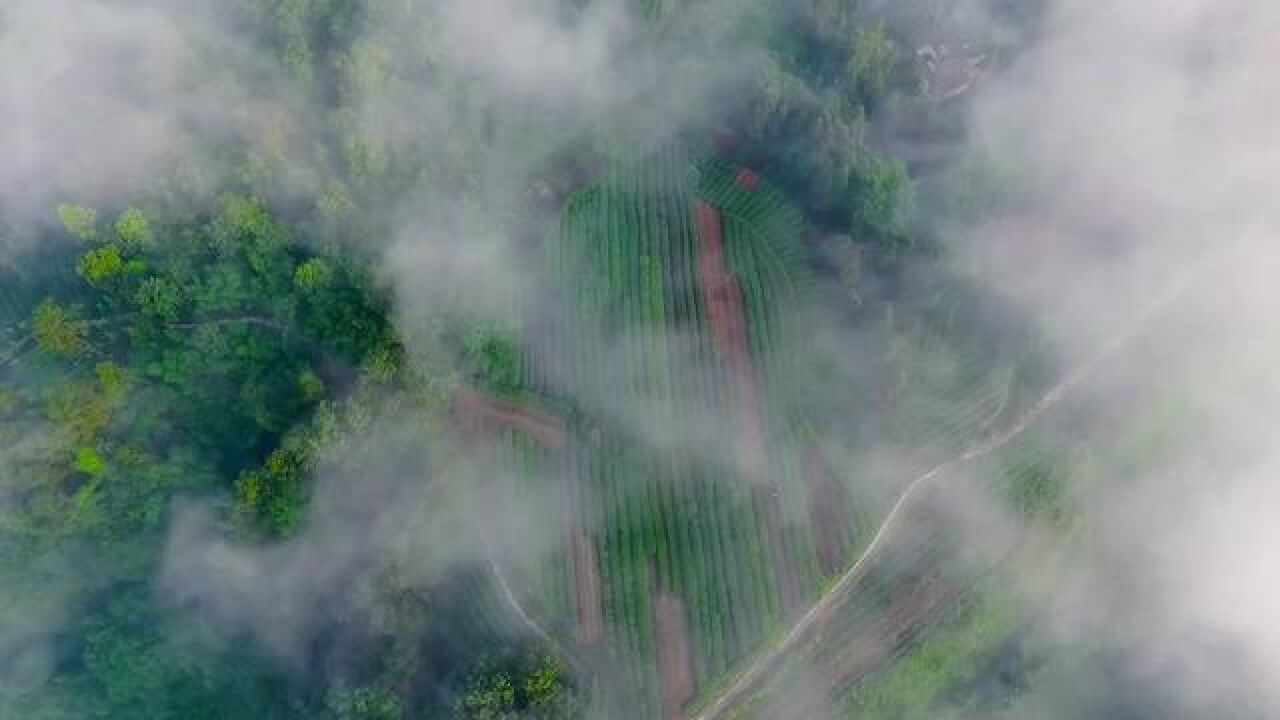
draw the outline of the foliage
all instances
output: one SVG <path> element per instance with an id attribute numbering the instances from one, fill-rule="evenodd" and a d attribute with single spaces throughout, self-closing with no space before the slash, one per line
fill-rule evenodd
<path id="1" fill-rule="evenodd" d="M 511 329 L 494 326 L 477 324 L 471 327 L 463 341 L 463 351 L 465 355 L 465 365 L 473 380 L 482 386 L 504 395 L 514 395 L 520 393 L 521 381 L 520 352 L 516 335 Z"/>
<path id="2" fill-rule="evenodd" d="M 33 318 L 33 327 L 38 346 L 42 350 L 49 353 L 68 357 L 78 355 L 87 349 L 88 323 L 82 319 L 78 310 L 70 306 L 63 305 L 52 299 L 47 299 L 36 308 Z"/>
<path id="3" fill-rule="evenodd" d="M 900 246 L 906 243 L 910 229 L 909 225 L 913 207 L 913 199 L 911 185 L 904 166 L 899 161 L 870 154 L 864 154 L 856 162 L 850 176 L 850 190 L 853 198 L 851 227 L 857 236 L 878 238 L 888 246 Z"/>
<path id="4" fill-rule="evenodd" d="M 173 281 L 164 277 L 149 277 L 141 282 L 133 298 L 134 302 L 143 314 L 169 321 L 176 320 L 182 307 L 184 299 L 181 288 Z"/>
<path id="5" fill-rule="evenodd" d="M 228 194 L 213 214 L 170 211 L 161 230 L 134 208 L 123 212 L 113 227 L 115 241 L 97 245 L 78 257 L 62 254 L 67 270 L 90 282 L 47 286 L 48 296 L 31 309 L 30 331 L 40 352 L 24 360 L 22 384 L 6 394 L 6 411 L 0 415 L 0 456 L 5 463 L 0 495 L 6 498 L 5 521 L 0 526 L 0 575 L 6 584 L 27 582 L 31 568 L 93 549 L 92 570 L 59 579 L 68 612 L 84 621 L 66 632 L 68 659 L 41 691 L 24 695 L 19 706 L 0 701 L 0 714 L 36 717 L 59 711 L 74 717 L 204 718 L 283 717 L 307 706 L 295 689 L 287 689 L 277 666 L 214 649 L 174 646 L 174 627 L 151 587 L 175 499 L 181 495 L 232 497 L 245 534 L 281 535 L 296 527 L 302 516 L 317 448 L 354 425 L 338 423 L 327 436 L 289 430 L 340 401 L 331 399 L 336 373 L 365 368 L 382 383 L 394 380 L 398 367 L 385 299 L 350 258 L 319 260 L 261 200 Z M 69 227 L 88 237 L 94 214 L 67 205 L 61 212 Z"/>
<path id="6" fill-rule="evenodd" d="M 569 719 L 580 715 L 579 701 L 570 686 L 564 668 L 549 657 L 544 657 L 542 661 L 526 674 L 523 685 L 523 694 L 528 711 L 527 716 L 533 720 L 550 720 L 562 718 Z"/>
<path id="7" fill-rule="evenodd" d="M 428 716 L 571 718 L 583 713 L 568 671 L 537 651 L 475 668 L 476 647 L 444 643 L 457 620 L 440 609 L 446 596 L 463 597 L 468 623 L 477 597 L 465 583 L 424 592 L 390 580 L 367 605 L 370 655 L 342 663 L 317 662 L 304 681 L 258 655 L 256 643 L 238 636 L 211 647 L 193 639 L 190 619 L 164 604 L 155 581 L 178 498 L 208 504 L 237 540 L 272 547 L 305 527 L 316 469 L 343 457 L 388 397 L 439 404 L 460 379 L 502 396 L 538 391 L 517 324 L 463 322 L 442 347 L 406 349 L 372 256 L 389 237 L 408 193 L 449 206 L 487 207 L 494 134 L 518 134 L 529 146 L 557 145 L 548 173 L 576 188 L 597 156 L 601 137 L 566 139 L 513 112 L 508 98 L 486 99 L 476 77 L 444 82 L 438 102 L 464 118 L 440 136 L 424 131 L 410 153 L 382 138 L 365 110 L 401 102 L 446 73 L 431 23 L 396 24 L 395 19 L 432 3 L 370 3 L 363 0 L 236 0 L 225 11 L 278 61 L 235 81 L 278 98 L 255 138 L 206 137 L 186 167 L 148 179 L 152 194 L 117 198 L 102 211 L 66 203 L 55 209 L 66 233 L 88 244 L 50 251 L 60 278 L 40 285 L 40 299 L 18 302 L 0 277 L 0 296 L 17 308 L 15 338 L 30 332 L 37 350 L 0 372 L 0 583 L 56 596 L 70 624 L 58 630 L 46 684 L 15 701 L 0 697 L 4 717 L 167 718 L 331 718 L 368 720 Z M 897 95 L 911 93 L 909 44 L 870 15 L 871 4 L 811 1 L 785 4 L 785 23 L 752 30 L 767 42 L 767 58 L 745 66 L 746 84 L 723 94 L 744 99 L 721 117 L 738 146 L 732 166 L 752 166 L 771 180 L 752 194 L 736 190 L 724 167 L 697 167 L 666 156 L 655 186 L 679 190 L 649 197 L 618 181 L 576 195 L 554 255 L 558 272 L 591 269 L 561 281 L 578 324 L 616 333 L 575 339 L 568 376 L 655 418 L 673 445 L 705 438 L 687 418 L 734 414 L 725 399 L 736 395 L 710 345 L 696 347 L 697 368 L 682 375 L 667 330 L 705 341 L 694 329 L 707 315 L 688 269 L 695 267 L 688 186 L 741 215 L 726 221 L 727 262 L 740 285 L 752 355 L 760 360 L 770 424 L 787 450 L 768 462 L 782 483 L 797 483 L 795 393 L 776 379 L 794 371 L 777 348 L 800 321 L 788 314 L 808 279 L 803 239 L 840 235 L 861 249 L 907 247 L 915 237 L 913 177 L 875 147 L 874 118 Z M 766 503 L 731 480 L 732 470 L 621 450 L 634 439 L 559 398 L 595 440 L 583 472 L 596 521 L 610 638 L 629 659 L 629 681 L 653 697 L 650 580 L 684 595 L 701 682 L 730 670 L 782 615 L 775 574 L 794 565 L 808 590 L 821 580 L 808 528 L 768 535 Z M 652 3 L 653 28 L 667 33 L 680 4 Z M 568 613 L 562 567 L 540 593 Z M 871 285 L 876 268 L 848 262 L 844 270 Z M 671 400 L 666 404 L 635 402 L 642 389 Z M 609 347 L 623 327 L 638 347 Z M 433 322 L 453 311 L 431 307 Z M 263 79 L 288 76 L 284 89 Z"/>
<path id="8" fill-rule="evenodd" d="M 125 247 L 133 249 L 140 249 L 151 242 L 153 237 L 149 220 L 143 212 L 136 208 L 130 207 L 120 214 L 114 225 L 114 230 L 117 238 Z"/>
<path id="9" fill-rule="evenodd" d="M 82 240 L 90 241 L 96 238 L 97 230 L 96 226 L 97 218 L 97 211 L 86 207 L 70 204 L 61 204 L 56 207 L 57 214 L 66 230 Z"/>
<path id="10" fill-rule="evenodd" d="M 327 704 L 329 712 L 333 715 L 334 720 L 398 720 L 406 716 L 402 701 L 393 693 L 366 688 L 351 689 L 341 688 L 330 693 Z"/>
<path id="11" fill-rule="evenodd" d="M 1017 620 L 1009 600 L 1000 596 L 996 588 L 992 587 L 969 599 L 937 628 L 933 628 L 926 638 L 907 652 L 887 673 L 851 693 L 846 710 L 849 716 L 868 719 L 886 718 L 927 720 L 947 716 L 949 707 L 970 701 L 949 695 L 969 685 L 1008 641 Z"/>
<path id="12" fill-rule="evenodd" d="M 897 61 L 897 53 L 891 42 L 886 25 L 882 20 L 859 26 L 855 32 L 849 62 L 849 83 L 863 105 L 870 106 L 889 93 L 893 69 Z"/>
<path id="13" fill-rule="evenodd" d="M 1066 489 L 1067 470 L 1046 453 L 1028 451 L 1016 460 L 1017 464 L 1011 472 L 1007 472 L 1003 489 L 1006 501 L 1013 510 L 1028 518 L 1052 522 L 1063 520 L 1070 510 L 1069 501 Z"/>
<path id="14" fill-rule="evenodd" d="M 105 281 L 119 274 L 124 270 L 125 264 L 118 247 L 114 245 L 105 245 L 86 252 L 81 258 L 77 266 L 77 272 L 92 284 L 99 285 Z"/>
<path id="15" fill-rule="evenodd" d="M 294 282 L 300 288 L 306 291 L 317 291 L 327 289 L 333 281 L 333 271 L 330 265 L 322 258 L 317 257 L 308 260 L 300 264 L 295 271 Z"/>
<path id="16" fill-rule="evenodd" d="M 90 447 L 82 447 L 77 449 L 75 461 L 73 466 L 75 470 L 85 473 L 91 476 L 98 476 L 103 470 L 104 466 L 104 462 L 102 458 L 94 448 Z"/>
<path id="17" fill-rule="evenodd" d="M 551 657 L 543 657 L 498 667 L 485 663 L 469 676 L 461 698 L 457 701 L 457 715 L 464 720 L 570 720 L 581 717 L 582 711 L 573 689 L 566 679 L 564 669 Z"/>
<path id="18" fill-rule="evenodd" d="M 460 703 L 459 714 L 470 720 L 514 720 L 518 719 L 515 687 L 511 679 L 503 672 L 478 677 L 473 679 Z"/>

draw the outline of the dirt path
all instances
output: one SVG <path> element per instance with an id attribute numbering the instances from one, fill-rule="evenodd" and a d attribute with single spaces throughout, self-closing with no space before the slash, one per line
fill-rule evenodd
<path id="1" fill-rule="evenodd" d="M 739 431 L 738 453 L 745 473 L 758 479 L 766 475 L 764 424 L 755 373 L 750 353 L 741 291 L 736 280 L 728 271 L 724 259 L 722 226 L 719 212 L 703 200 L 696 200 L 693 210 L 699 244 L 698 275 L 706 310 L 708 330 L 718 353 L 729 368 L 737 393 L 742 422 Z"/>
<path id="2" fill-rule="evenodd" d="M 514 592 L 500 564 L 492 552 L 489 552 L 487 557 L 489 566 L 506 603 L 523 626 L 544 643 L 571 668 L 577 677 L 588 677 L 586 665 L 578 659 L 576 655 L 561 643 L 528 613 Z"/>
<path id="3" fill-rule="evenodd" d="M 549 450 L 562 450 L 567 444 L 567 429 L 563 420 L 539 411 L 500 401 L 466 388 L 460 388 L 453 396 L 453 411 L 464 424 L 482 427 L 497 425 L 511 426 L 526 432 Z M 570 666 L 576 675 L 586 678 L 587 666 L 528 613 L 514 591 L 492 547 L 486 547 L 486 559 L 504 600 L 521 624 L 549 647 Z M 578 535 L 586 535 L 579 530 L 573 533 L 573 550 L 578 551 Z M 594 552 L 590 561 L 594 566 Z"/>
<path id="4" fill-rule="evenodd" d="M 684 720 L 684 706 L 694 695 L 695 689 L 691 650 L 684 602 L 677 595 L 654 590 L 653 601 L 655 621 L 654 627 L 661 694 L 663 720 Z"/>
<path id="5" fill-rule="evenodd" d="M 572 541 L 575 600 L 577 609 L 577 641 L 583 645 L 592 645 L 603 639 L 604 629 L 602 610 L 602 596 L 597 557 L 591 537 L 582 528 L 574 528 Z"/>
<path id="6" fill-rule="evenodd" d="M 776 584 L 784 615 L 790 616 L 799 608 L 802 597 L 799 580 L 785 550 L 783 539 L 783 513 L 777 484 L 769 474 L 765 424 L 757 380 L 751 357 L 741 290 L 725 263 L 720 212 L 703 200 L 694 201 L 693 212 L 698 241 L 698 278 L 703 294 L 708 329 L 717 351 L 727 364 L 737 397 L 736 414 L 741 424 L 736 428 L 734 452 L 740 474 L 750 482 L 757 503 L 763 508 Z"/>
<path id="7" fill-rule="evenodd" d="M 461 388 L 454 393 L 453 400 L 454 411 L 461 420 L 473 426 L 507 426 L 516 428 L 528 434 L 549 450 L 561 450 L 567 445 L 567 429 L 563 420 L 535 409 L 496 399 L 467 388 Z"/>
<path id="8" fill-rule="evenodd" d="M 582 489 L 578 472 L 576 452 L 572 449 L 566 454 L 564 467 L 567 499 L 563 519 L 569 556 L 568 560 L 573 594 L 576 623 L 574 631 L 576 642 L 581 646 L 594 645 L 604 638 L 603 599 L 598 560 L 592 536 L 583 525 Z"/>
<path id="9" fill-rule="evenodd" d="M 754 691 L 760 682 L 793 650 L 803 641 L 814 627 L 825 621 L 839 600 L 860 578 L 865 567 L 874 559 L 903 514 L 904 509 L 922 489 L 948 471 L 982 458 L 1006 446 L 1024 432 L 1150 325 L 1151 321 L 1185 292 L 1191 282 L 1185 279 L 1173 285 L 1171 290 L 1148 307 L 1128 330 L 1117 335 L 1053 387 L 1006 429 L 974 445 L 960 455 L 935 466 L 914 479 L 904 488 L 861 555 L 829 590 L 825 593 L 800 617 L 777 643 L 737 673 L 721 692 L 696 716 L 696 720 L 712 720 L 722 717 L 725 711 Z"/>

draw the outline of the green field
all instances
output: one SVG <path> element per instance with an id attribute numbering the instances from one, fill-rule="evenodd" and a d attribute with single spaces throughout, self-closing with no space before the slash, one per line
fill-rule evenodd
<path id="1" fill-rule="evenodd" d="M 683 602 L 694 691 L 678 699 L 695 709 L 783 633 L 856 558 L 912 474 L 962 451 L 1006 423 L 1029 400 L 1018 393 L 1011 370 L 929 351 L 937 330 L 906 325 L 889 313 L 882 331 L 924 365 L 902 365 L 888 429 L 916 458 L 883 486 L 832 473 L 815 446 L 825 419 L 811 412 L 815 383 L 797 363 L 816 286 L 804 248 L 806 226 L 797 211 L 765 180 L 706 155 L 671 149 L 637 161 L 617 162 L 596 182 L 569 196 L 557 227 L 545 243 L 546 287 L 556 288 L 554 318 L 522 318 L 519 396 L 564 418 L 571 438 L 563 451 L 545 448 L 519 430 L 506 429 L 503 443 L 515 472 L 508 498 L 537 497 L 532 514 L 562 529 L 552 550 L 513 551 L 508 560 L 540 622 L 601 668 L 604 696 L 643 716 L 660 715 L 662 691 L 653 600 L 661 592 Z M 900 531 L 889 557 L 876 562 L 854 596 L 839 607 L 832 631 L 793 666 L 833 665 L 863 626 L 883 615 L 898 597 L 954 568 L 954 537 L 920 519 L 922 532 Z M 724 268 L 740 293 L 749 371 L 719 342 L 700 267 L 700 235 L 693 208 L 700 200 L 716 210 L 723 236 Z M 945 599 L 925 617 L 942 617 L 966 596 L 972 577 L 948 577 Z M 757 415 L 764 449 L 755 454 L 741 440 Z M 603 638 L 590 637 L 582 619 L 597 613 L 603 618 Z M 598 578 L 599 608 L 590 605 L 592 577 Z M 575 546 L 575 537 L 591 545 L 590 555 Z"/>
<path id="2" fill-rule="evenodd" d="M 608 691 L 656 714 L 659 694 L 651 595 L 670 593 L 684 602 L 696 688 L 706 688 L 759 646 L 784 618 L 817 595 L 825 580 L 818 547 L 825 541 L 847 559 L 862 541 L 863 515 L 844 492 L 836 495 L 845 507 L 827 509 L 843 524 L 824 540 L 812 519 L 814 487 L 803 466 L 811 434 L 793 399 L 796 371 L 785 349 L 804 334 L 797 310 L 812 285 L 802 256 L 805 227 L 797 212 L 764 181 L 746 190 L 736 182 L 738 169 L 671 150 L 637 163 L 618 164 L 603 180 L 570 196 L 556 234 L 545 244 L 550 285 L 562 289 L 561 314 L 542 337 L 528 339 L 524 384 L 555 407 L 570 407 L 571 444 L 564 454 L 544 450 L 517 431 L 506 434 L 512 457 L 528 483 L 560 483 L 563 508 L 547 508 L 548 519 L 561 517 L 567 539 L 575 526 L 590 534 L 598 569 L 575 567 L 570 546 L 553 554 L 552 562 L 524 569 L 533 602 L 550 624 L 570 636 L 578 612 L 575 574 L 599 572 L 605 632 L 601 646 L 583 648 L 621 666 L 623 684 Z M 710 337 L 708 311 L 698 280 L 699 243 L 691 208 L 700 198 L 721 212 L 726 268 L 739 285 L 765 440 L 763 482 L 746 478 L 735 440 L 747 389 Z M 790 584 L 793 597 L 784 597 L 783 585 Z"/>

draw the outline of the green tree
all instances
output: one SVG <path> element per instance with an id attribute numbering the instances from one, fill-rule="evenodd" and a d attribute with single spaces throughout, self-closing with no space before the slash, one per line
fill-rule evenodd
<path id="1" fill-rule="evenodd" d="M 309 292 L 320 291 L 329 288 L 334 280 L 334 272 L 331 265 L 325 259 L 317 257 L 309 259 L 298 266 L 294 275 L 294 282 L 301 289 Z"/>
<path id="2" fill-rule="evenodd" d="M 77 449 L 74 464 L 74 468 L 78 471 L 91 476 L 96 476 L 102 473 L 105 464 L 100 454 L 93 447 L 83 446 Z"/>
<path id="3" fill-rule="evenodd" d="M 369 688 L 348 689 L 338 688 L 329 693 L 327 704 L 329 712 L 338 720 L 398 720 L 407 716 L 401 700 L 391 692 Z"/>
<path id="4" fill-rule="evenodd" d="M 459 704 L 458 712 L 466 720 L 516 720 L 518 716 L 516 702 L 516 686 L 504 671 L 487 674 L 480 674 L 472 678 Z"/>
<path id="5" fill-rule="evenodd" d="M 136 249 L 148 245 L 153 239 L 150 223 L 146 215 L 139 209 L 131 207 L 120 214 L 114 225 L 115 235 L 126 248 Z"/>
<path id="6" fill-rule="evenodd" d="M 888 93 L 890 82 L 896 62 L 896 53 L 886 26 L 882 21 L 859 25 L 854 35 L 848 69 L 848 83 L 858 101 L 864 105 L 871 106 Z"/>
<path id="7" fill-rule="evenodd" d="M 581 717 L 581 707 L 563 667 L 551 656 L 522 654 L 497 665 L 488 661 L 479 663 L 478 669 L 469 675 L 456 712 L 466 720 L 570 720 Z"/>
<path id="8" fill-rule="evenodd" d="M 140 283 L 134 296 L 134 300 L 141 312 L 147 315 L 170 321 L 176 319 L 183 304 L 183 292 L 175 282 L 164 277 L 152 277 L 144 280 Z"/>
<path id="9" fill-rule="evenodd" d="M 515 332 L 508 328 L 489 325 L 472 327 L 466 334 L 463 345 L 467 367 L 474 381 L 492 391 L 506 395 L 517 395 L 521 389 L 520 355 Z"/>
<path id="10" fill-rule="evenodd" d="M 125 262 L 118 247 L 114 245 L 105 245 L 89 251 L 82 255 L 77 265 L 77 273 L 94 285 L 100 285 L 104 282 L 122 273 L 125 269 Z"/>
<path id="11" fill-rule="evenodd" d="M 325 391 L 325 386 L 323 380 L 310 368 L 305 368 L 298 375 L 297 381 L 300 392 L 307 400 L 319 400 L 324 397 Z"/>
<path id="12" fill-rule="evenodd" d="M 56 209 L 57 214 L 63 225 L 69 232 L 83 240 L 89 241 L 95 239 L 97 234 L 96 224 L 97 220 L 97 211 L 91 208 L 70 204 L 59 204 Z"/>
<path id="13" fill-rule="evenodd" d="M 39 348 L 43 351 L 51 354 L 69 357 L 81 354 L 88 348 L 88 324 L 75 308 L 63 305 L 50 298 L 42 302 L 35 311 L 33 318 L 33 331 Z"/>
<path id="14" fill-rule="evenodd" d="M 851 230 L 855 236 L 897 247 L 906 244 L 914 209 L 914 193 L 905 167 L 899 161 L 865 151 L 859 158 L 852 173 L 849 185 L 852 198 Z"/>
<path id="15" fill-rule="evenodd" d="M 535 720 L 566 720 L 581 716 L 581 710 L 578 700 L 569 683 L 562 665 L 549 656 L 544 656 L 525 677 L 523 689 L 529 716 Z"/>
<path id="16" fill-rule="evenodd" d="M 68 431 L 79 442 L 92 443 L 107 426 L 115 413 L 123 407 L 127 398 L 128 386 L 122 368 L 109 361 L 104 361 L 95 366 L 93 377 L 77 377 L 65 379 L 47 389 L 46 417 Z"/>

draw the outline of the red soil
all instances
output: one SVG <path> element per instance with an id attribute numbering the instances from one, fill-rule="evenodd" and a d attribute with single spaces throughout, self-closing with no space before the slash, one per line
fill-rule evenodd
<path id="1" fill-rule="evenodd" d="M 663 709 L 662 720 L 684 720 L 684 704 L 693 698 L 695 689 L 691 650 L 684 603 L 678 596 L 657 591 L 653 596 L 653 605 L 657 658 Z"/>
<path id="2" fill-rule="evenodd" d="M 764 419 L 754 369 L 750 355 L 742 297 L 738 284 L 727 270 L 724 258 L 722 229 L 719 212 L 703 200 L 696 200 L 693 209 L 699 244 L 698 273 L 706 310 L 708 329 L 716 349 L 730 369 L 737 392 L 739 425 L 736 435 L 738 441 L 735 451 L 740 470 L 756 487 L 756 494 L 765 509 L 765 518 L 777 581 L 784 612 L 788 614 L 798 608 L 801 598 L 798 580 L 786 554 L 782 535 L 783 519 L 778 487 L 768 477 Z"/>
<path id="3" fill-rule="evenodd" d="M 737 187 L 749 192 L 756 190 L 759 184 L 759 176 L 749 169 L 743 168 L 737 174 L 735 178 L 735 183 Z"/>
<path id="4" fill-rule="evenodd" d="M 602 589 L 596 552 L 591 536 L 582 526 L 582 513 L 579 481 L 575 454 L 571 452 L 566 455 L 565 471 L 567 500 L 564 520 L 570 555 L 569 559 L 576 610 L 575 638 L 581 645 L 592 645 L 603 639 L 604 631 Z"/>
<path id="5" fill-rule="evenodd" d="M 595 549 L 589 534 L 580 528 L 572 530 L 572 546 L 577 614 L 576 636 L 579 643 L 589 646 L 598 642 L 603 638 L 602 594 Z"/>
<path id="6" fill-rule="evenodd" d="M 561 451 L 567 443 L 567 429 L 563 420 L 540 411 L 496 399 L 465 388 L 455 392 L 453 400 L 453 412 L 465 425 L 475 429 L 491 430 L 495 427 L 513 427 L 528 434 L 548 449 Z"/>
<path id="7" fill-rule="evenodd" d="M 764 476 L 766 469 L 764 424 L 754 371 L 749 351 L 745 317 L 740 289 L 735 279 L 727 272 L 724 261 L 722 228 L 718 211 L 701 199 L 694 204 L 694 216 L 699 242 L 698 273 L 706 310 L 708 329 L 717 351 L 725 360 L 733 374 L 739 398 L 742 421 L 738 436 L 741 440 L 737 449 L 743 471 L 750 478 L 759 479 Z"/>
<path id="8" fill-rule="evenodd" d="M 584 645 L 596 644 L 604 637 L 601 582 L 595 549 L 590 535 L 580 525 L 576 466 L 570 453 L 566 466 L 568 503 L 565 518 L 566 539 L 569 547 L 577 612 L 576 638 Z M 550 450 L 564 450 L 568 441 L 567 427 L 562 419 L 537 410 L 502 401 L 463 387 L 456 392 L 453 399 L 453 411 L 463 425 L 473 430 L 491 432 L 498 427 L 513 427 L 526 433 Z"/>
<path id="9" fill-rule="evenodd" d="M 810 491 L 810 513 L 814 527 L 818 530 L 817 547 L 820 562 L 823 572 L 829 575 L 838 572 L 843 566 L 843 551 L 847 538 L 847 529 L 842 517 L 849 507 L 843 487 L 839 486 L 821 450 L 816 447 L 810 447 L 805 451 L 804 468 Z"/>
<path id="10" fill-rule="evenodd" d="M 911 634 L 933 614 L 945 607 L 959 595 L 959 589 L 937 578 L 928 578 L 907 590 L 894 600 L 890 608 L 873 624 L 865 628 L 850 640 L 847 648 L 834 659 L 827 671 L 827 678 L 833 690 L 839 690 L 858 682 L 891 660 L 898 649 L 911 640 Z"/>

